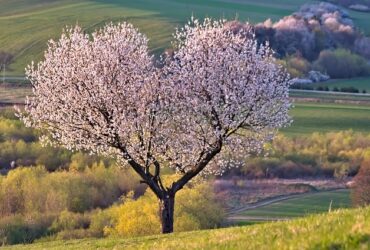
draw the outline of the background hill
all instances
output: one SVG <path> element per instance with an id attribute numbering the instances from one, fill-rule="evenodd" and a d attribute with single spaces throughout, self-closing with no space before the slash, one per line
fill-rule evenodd
<path id="1" fill-rule="evenodd" d="M 275 21 L 298 10 L 301 5 L 318 1 L 302 0 L 284 0 L 280 1 L 270 0 L 246 0 L 242 1 L 234 0 L 206 0 L 202 1 L 190 0 L 110 0 L 106 1 L 100 0 L 72 0 L 0 0 L 0 25 L 1 29 L 0 36 L 0 51 L 5 51 L 14 55 L 13 61 L 5 75 L 13 75 L 20 76 L 24 75 L 24 67 L 33 60 L 37 61 L 41 59 L 48 39 L 58 37 L 65 26 L 79 24 L 89 31 L 107 22 L 114 21 L 130 21 L 151 39 L 150 45 L 153 52 L 158 53 L 170 45 L 171 36 L 175 27 L 187 21 L 191 15 L 201 18 L 205 16 L 211 16 L 216 18 L 225 17 L 229 19 L 237 19 L 241 21 L 260 22 L 270 18 Z M 370 15 L 366 13 L 349 11 L 351 17 L 355 20 L 355 24 L 361 28 L 365 33 L 370 34 Z"/>

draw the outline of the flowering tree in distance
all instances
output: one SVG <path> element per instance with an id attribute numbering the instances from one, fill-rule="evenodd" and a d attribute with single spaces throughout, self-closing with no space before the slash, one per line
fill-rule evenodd
<path id="1" fill-rule="evenodd" d="M 27 100 L 25 112 L 20 115 L 25 124 L 46 131 L 49 142 L 75 150 L 82 150 L 112 156 L 127 163 L 153 191 L 160 201 L 160 213 L 163 234 L 173 232 L 173 221 L 175 194 L 198 174 L 219 174 L 232 165 L 223 160 L 235 155 L 261 151 L 264 142 L 271 139 L 276 130 L 289 122 L 288 76 L 282 68 L 275 63 L 268 46 L 258 46 L 251 30 L 233 31 L 227 27 L 226 22 L 207 19 L 201 23 L 195 19 L 175 33 L 175 50 L 172 56 L 162 61 L 161 67 L 155 67 L 154 58 L 148 54 L 147 39 L 130 24 L 110 24 L 90 35 L 84 34 L 79 27 L 66 30 L 58 42 L 51 41 L 45 55 L 45 59 L 36 66 L 28 66 L 26 74 L 32 83 L 34 96 Z M 163 185 L 161 171 L 163 166 L 173 168 L 180 177 L 169 186 Z"/>

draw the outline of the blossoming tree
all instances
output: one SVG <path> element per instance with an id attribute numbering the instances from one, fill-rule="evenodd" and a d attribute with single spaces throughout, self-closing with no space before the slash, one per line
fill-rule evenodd
<path id="1" fill-rule="evenodd" d="M 251 30 L 234 31 L 226 26 L 226 22 L 207 19 L 202 22 L 194 20 L 175 33 L 174 54 L 161 62 L 161 67 L 157 67 L 153 57 L 148 54 L 147 38 L 130 24 L 110 24 L 90 35 L 84 34 L 79 26 L 66 30 L 58 42 L 50 41 L 43 61 L 27 68 L 26 73 L 32 84 L 34 96 L 27 100 L 25 112 L 20 115 L 25 124 L 46 131 L 46 138 L 48 142 L 74 150 L 82 150 L 115 157 L 132 168 L 156 195 L 160 202 L 160 215 L 163 233 L 173 232 L 173 221 L 175 194 L 198 174 L 220 174 L 233 163 L 224 161 L 236 155 L 260 152 L 265 142 L 271 139 L 276 130 L 289 122 L 288 76 L 284 70 L 275 63 L 268 46 L 258 46 Z M 164 166 L 172 168 L 178 173 L 179 178 L 170 185 L 163 185 L 161 170 Z"/>

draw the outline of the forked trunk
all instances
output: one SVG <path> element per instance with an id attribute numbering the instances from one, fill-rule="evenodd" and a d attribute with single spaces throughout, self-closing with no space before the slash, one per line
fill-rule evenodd
<path id="1" fill-rule="evenodd" d="M 164 234 L 171 233 L 173 232 L 174 216 L 174 200 L 175 196 L 174 195 L 166 194 L 159 202 L 159 210 L 162 228 L 162 233 Z"/>

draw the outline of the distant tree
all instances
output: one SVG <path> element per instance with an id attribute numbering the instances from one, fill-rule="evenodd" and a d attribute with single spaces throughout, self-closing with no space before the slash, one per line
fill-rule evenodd
<path id="1" fill-rule="evenodd" d="M 339 90 L 342 92 L 357 93 L 359 93 L 359 90 L 356 88 L 351 86 L 349 87 L 343 87 Z"/>
<path id="2" fill-rule="evenodd" d="M 362 163 L 359 171 L 357 175 L 355 176 L 351 194 L 352 196 L 352 200 L 354 204 L 360 206 L 369 205 L 370 203 L 370 159 L 365 159 Z"/>
<path id="3" fill-rule="evenodd" d="M 0 70 L 4 70 L 5 66 L 6 68 L 8 64 L 10 64 L 13 59 L 13 55 L 9 53 L 2 51 L 0 51 Z"/>
<path id="4" fill-rule="evenodd" d="M 366 76 L 370 74 L 370 67 L 366 59 L 359 55 L 355 54 L 348 50 L 342 49 L 338 49 L 334 50 L 325 50 L 320 53 L 319 57 L 314 64 L 314 68 L 322 72 L 326 72 L 330 77 L 335 78 L 349 78 L 359 76 Z"/>
<path id="5" fill-rule="evenodd" d="M 272 138 L 277 129 L 289 123 L 288 110 L 290 106 L 288 96 L 289 78 L 285 70 L 274 62 L 271 51 L 267 46 L 257 46 L 250 29 L 236 33 L 225 28 L 225 22 L 206 19 L 201 23 L 196 19 L 175 33 L 176 46 L 172 56 L 163 61 L 161 68 L 157 68 L 152 56 L 148 54 L 147 38 L 130 24 L 125 23 L 116 25 L 110 24 L 89 36 L 78 27 L 68 29 L 57 42 L 50 41 L 43 62 L 28 67 L 26 73 L 33 86 L 34 94 L 28 101 L 23 114 L 19 114 L 26 125 L 47 131 L 46 141 L 67 148 L 112 156 L 130 165 L 160 200 L 160 214 L 163 234 L 173 232 L 173 222 L 175 194 L 199 174 L 220 174 L 231 164 L 225 164 L 223 155 L 248 154 L 261 151 L 264 143 Z M 165 166 L 175 169 L 180 177 L 169 185 L 164 185 L 161 168 Z"/>

